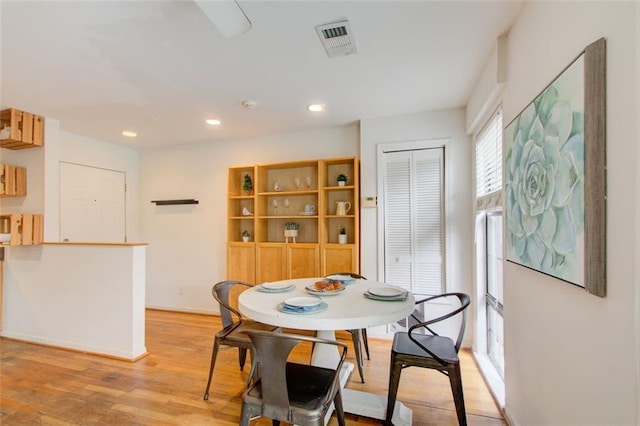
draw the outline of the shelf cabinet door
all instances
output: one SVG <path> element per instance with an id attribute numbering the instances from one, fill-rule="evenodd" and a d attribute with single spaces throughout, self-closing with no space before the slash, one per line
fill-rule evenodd
<path id="1" fill-rule="evenodd" d="M 322 274 L 323 276 L 334 273 L 341 272 L 352 272 L 359 273 L 359 265 L 356 248 L 355 244 L 325 244 L 322 249 Z"/>
<path id="2" fill-rule="evenodd" d="M 287 264 L 288 274 L 290 279 L 298 278 L 319 277 L 319 248 L 318 244 L 287 244 L 288 254 L 288 260 Z"/>
<path id="3" fill-rule="evenodd" d="M 256 284 L 256 272 L 255 268 L 256 254 L 255 244 L 251 243 L 239 243 L 229 242 L 227 248 L 227 280 L 236 280 L 252 284 Z"/>
<path id="4" fill-rule="evenodd" d="M 287 279 L 288 275 L 286 269 L 287 264 L 286 260 L 287 256 L 286 244 L 282 243 L 257 243 L 257 282 L 259 283 L 277 281 Z"/>

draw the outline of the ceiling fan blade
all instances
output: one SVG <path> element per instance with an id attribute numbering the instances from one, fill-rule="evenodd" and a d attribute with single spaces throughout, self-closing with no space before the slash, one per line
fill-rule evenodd
<path id="1" fill-rule="evenodd" d="M 212 22 L 224 37 L 233 37 L 245 33 L 253 26 L 243 11 L 235 0 L 193 0 Z"/>

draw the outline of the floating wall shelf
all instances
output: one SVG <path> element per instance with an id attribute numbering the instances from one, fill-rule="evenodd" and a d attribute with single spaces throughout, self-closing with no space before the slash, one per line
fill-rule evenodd
<path id="1" fill-rule="evenodd" d="M 199 201 L 194 199 L 180 199 L 176 200 L 154 200 L 150 203 L 154 203 L 158 206 L 165 205 L 174 205 L 195 204 L 199 204 Z"/>

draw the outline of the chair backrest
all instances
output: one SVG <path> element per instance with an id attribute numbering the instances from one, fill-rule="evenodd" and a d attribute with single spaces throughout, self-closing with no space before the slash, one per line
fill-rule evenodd
<path id="1" fill-rule="evenodd" d="M 215 284 L 212 288 L 212 294 L 215 300 L 219 303 L 221 320 L 224 329 L 234 324 L 242 321 L 242 316 L 240 312 L 230 305 L 230 297 L 232 293 L 232 289 L 236 286 L 245 286 L 249 288 L 253 286 L 249 284 L 238 281 L 222 281 Z"/>
<path id="2" fill-rule="evenodd" d="M 308 336 L 292 334 L 253 330 L 249 330 L 245 332 L 250 338 L 255 348 L 259 372 L 262 383 L 261 389 L 264 415 L 269 418 L 282 419 L 288 418 L 290 411 L 289 395 L 287 389 L 286 376 L 287 360 L 292 350 L 300 343 L 307 342 L 335 345 L 342 349 L 340 359 L 334 373 L 332 389 L 326 394 L 331 396 L 339 385 L 339 374 L 346 356 L 347 346 L 340 342 Z M 309 386 L 314 385 L 309 382 Z"/>
<path id="3" fill-rule="evenodd" d="M 416 305 L 421 304 L 435 300 L 451 297 L 455 297 L 459 300 L 460 306 L 444 314 L 426 321 L 420 322 L 408 328 L 410 336 L 414 330 L 424 328 L 434 335 L 439 335 L 428 326 L 444 321 L 459 314 L 462 315 L 457 337 L 455 341 L 455 349 L 457 353 L 460 349 L 466 326 L 467 313 L 466 309 L 470 304 L 470 298 L 468 294 L 454 292 L 452 293 L 445 293 L 423 299 L 416 302 Z"/>
<path id="4" fill-rule="evenodd" d="M 327 275 L 327 277 L 333 275 L 346 275 L 351 277 L 355 279 L 361 279 L 366 280 L 367 278 L 359 274 L 350 272 L 340 272 L 336 273 Z"/>

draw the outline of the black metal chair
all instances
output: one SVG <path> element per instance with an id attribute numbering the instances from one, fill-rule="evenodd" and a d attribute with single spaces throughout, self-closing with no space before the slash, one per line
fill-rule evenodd
<path id="1" fill-rule="evenodd" d="M 367 360 L 370 360 L 368 341 L 367 334 L 367 328 L 362 329 L 348 330 L 352 337 L 353 345 L 359 373 L 362 383 L 365 383 L 364 376 L 364 364 L 361 346 L 364 345 L 366 356 L 367 354 Z M 356 273 L 346 272 L 337 273 L 328 275 L 326 277 L 333 275 L 344 275 L 349 276 L 355 279 L 361 279 L 366 280 L 365 277 Z"/>
<path id="2" fill-rule="evenodd" d="M 279 425 L 281 421 L 299 425 L 325 426 L 324 419 L 333 403 L 340 426 L 345 426 L 345 421 L 340 386 L 339 374 L 346 356 L 347 346 L 340 342 L 308 336 L 260 331 L 247 331 L 246 333 L 254 344 L 260 376 L 242 395 L 241 426 L 248 426 L 252 417 L 261 416 L 272 418 L 272 425 Z M 335 369 L 290 362 L 286 361 L 295 347 L 304 342 L 333 345 L 341 349 L 340 359 Z"/>
<path id="3" fill-rule="evenodd" d="M 223 281 L 215 284 L 212 289 L 212 293 L 215 300 L 219 303 L 221 319 L 223 328 L 217 332 L 214 339 L 209 374 L 208 380 L 204 396 L 204 400 L 208 400 L 210 387 L 218 350 L 221 345 L 225 345 L 239 348 L 239 359 L 240 369 L 243 370 L 246 359 L 247 350 L 251 351 L 251 359 L 252 363 L 250 372 L 247 381 L 248 386 L 255 372 L 255 357 L 253 353 L 253 346 L 249 338 L 244 332 L 248 330 L 264 330 L 268 331 L 281 330 L 279 327 L 263 324 L 250 320 L 244 319 L 239 311 L 230 305 L 232 297 L 236 297 L 240 292 L 252 287 L 252 285 L 237 281 Z"/>
<path id="4" fill-rule="evenodd" d="M 404 368 L 413 366 L 438 370 L 449 377 L 455 404 L 459 425 L 466 425 L 466 418 L 460 367 L 458 354 L 466 326 L 466 309 L 470 303 L 470 297 L 463 293 L 446 293 L 426 298 L 416 302 L 416 305 L 444 298 L 457 298 L 453 308 L 446 313 L 435 318 L 424 321 L 413 314 L 411 316 L 418 322 L 410 327 L 408 332 L 397 332 L 394 336 L 391 354 L 389 386 L 385 425 L 391 425 L 401 373 Z M 430 327 L 435 324 L 458 315 L 462 315 L 457 337 L 455 343 L 451 338 L 439 335 Z"/>

